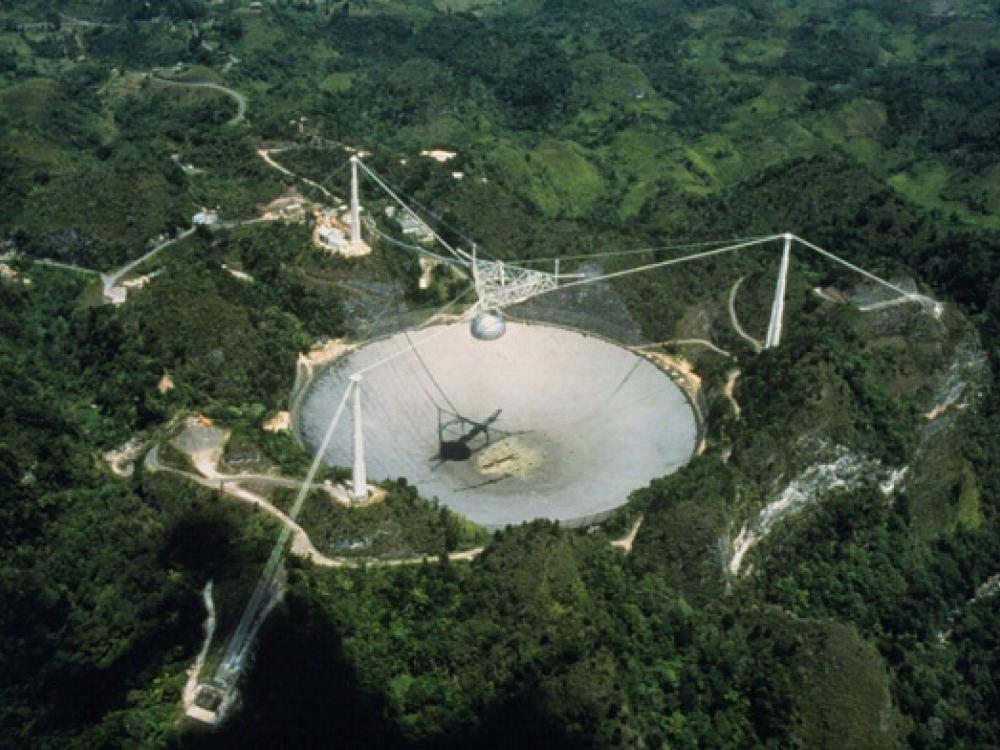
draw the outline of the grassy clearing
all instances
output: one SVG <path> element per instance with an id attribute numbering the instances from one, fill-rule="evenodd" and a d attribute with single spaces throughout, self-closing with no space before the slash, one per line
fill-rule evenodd
<path id="1" fill-rule="evenodd" d="M 264 16 L 248 15 L 242 16 L 244 32 L 238 48 L 244 54 L 250 54 L 266 52 L 282 44 L 286 38 L 284 33 L 279 26 L 270 22 Z"/>
<path id="2" fill-rule="evenodd" d="M 323 90 L 332 93 L 342 93 L 350 90 L 354 83 L 355 76 L 350 72 L 336 72 L 325 77 L 319 87 Z"/>
<path id="3" fill-rule="evenodd" d="M 783 163 L 797 157 L 826 152 L 829 147 L 798 122 L 786 118 L 762 119 L 753 114 L 744 112 L 742 116 L 723 127 L 723 132 L 733 143 L 741 158 L 729 161 L 729 169 L 719 171 L 721 177 L 730 184 L 752 176 L 769 167 Z"/>
<path id="4" fill-rule="evenodd" d="M 741 12 L 737 5 L 718 5 L 718 6 L 695 13 L 690 14 L 687 18 L 688 27 L 696 31 L 725 28 L 741 17 Z"/>
<path id="5" fill-rule="evenodd" d="M 863 98 L 858 98 L 851 101 L 839 108 L 827 121 L 829 125 L 829 131 L 835 134 L 840 140 L 845 141 L 860 138 L 870 138 L 875 136 L 887 122 L 887 116 L 885 107 L 882 103 Z"/>
<path id="6" fill-rule="evenodd" d="M 797 76 L 781 76 L 767 80 L 760 95 L 751 100 L 748 105 L 752 112 L 765 117 L 793 111 L 798 109 L 813 86 L 808 80 Z"/>
<path id="7" fill-rule="evenodd" d="M 572 142 L 548 140 L 526 153 L 508 146 L 501 146 L 492 153 L 491 166 L 499 173 L 504 184 L 547 216 L 579 217 L 585 215 L 604 192 L 605 186 L 602 177 L 582 147 Z"/>
<path id="8" fill-rule="evenodd" d="M 923 162 L 907 172 L 900 172 L 888 178 L 887 183 L 901 194 L 924 208 L 939 210 L 946 213 L 953 213 L 964 221 L 990 228 L 1000 227 L 1000 216 L 994 213 L 986 214 L 972 211 L 967 203 L 944 198 L 954 174 L 943 164 L 932 162 Z M 990 205 L 995 205 L 1000 199 L 1000 185 L 991 194 Z M 989 185 L 994 188 L 995 177 L 990 172 Z"/>
<path id="9" fill-rule="evenodd" d="M 833 622 L 800 622 L 794 625 L 800 632 L 801 645 L 797 658 L 802 679 L 797 692 L 796 711 L 797 718 L 796 733 L 804 747 L 832 750 L 849 750 L 862 747 L 877 750 L 898 748 L 904 726 L 902 718 L 893 704 L 889 684 L 889 675 L 882 658 L 875 647 L 863 639 L 853 627 Z"/>
<path id="10" fill-rule="evenodd" d="M 959 487 L 957 514 L 958 525 L 968 529 L 975 529 L 980 527 L 984 521 L 981 505 L 981 492 L 978 479 L 971 465 L 966 461 L 963 466 Z"/>
<path id="11" fill-rule="evenodd" d="M 588 108 L 593 105 L 621 105 L 633 101 L 639 101 L 654 94 L 654 88 L 642 69 L 637 65 L 623 62 L 605 53 L 588 55 L 574 65 L 574 78 L 572 95 L 581 104 L 585 104 Z"/>
<path id="12" fill-rule="evenodd" d="M 742 65 L 773 66 L 781 62 L 787 50 L 787 44 L 781 39 L 770 38 L 761 40 L 747 40 L 741 41 L 732 53 L 735 60 Z"/>

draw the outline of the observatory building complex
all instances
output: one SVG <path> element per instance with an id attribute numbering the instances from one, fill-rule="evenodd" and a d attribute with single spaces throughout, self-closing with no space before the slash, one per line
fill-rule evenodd
<path id="1" fill-rule="evenodd" d="M 547 325 L 508 322 L 503 337 L 487 341 L 472 336 L 467 323 L 438 325 L 377 340 L 337 360 L 317 378 L 303 400 L 299 416 L 299 434 L 310 449 L 317 450 L 332 414 L 354 373 L 364 372 L 360 398 L 364 429 L 364 453 L 370 480 L 405 478 L 421 492 L 486 527 L 495 528 L 538 518 L 550 518 L 571 526 L 595 522 L 626 501 L 629 492 L 684 465 L 694 451 L 700 426 L 685 393 L 656 365 L 625 348 L 598 337 Z M 349 429 L 335 433 L 323 459 L 330 465 L 351 466 L 354 454 L 354 437 Z"/>

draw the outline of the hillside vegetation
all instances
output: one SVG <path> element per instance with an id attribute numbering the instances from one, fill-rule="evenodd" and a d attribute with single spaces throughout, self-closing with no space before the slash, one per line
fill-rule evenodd
<path id="1" fill-rule="evenodd" d="M 999 747 L 996 575 L 1000 568 L 1000 403 L 993 380 L 1000 340 L 1000 11 L 997 0 L 698 2 L 691 0 L 392 0 L 244 2 L 105 0 L 9 0 L 0 12 L 0 470 L 0 747 L 74 748 L 329 747 L 969 748 Z M 366 162 L 417 205 L 445 238 L 508 260 L 561 256 L 563 272 L 609 272 L 683 253 L 679 243 L 793 232 L 871 271 L 942 301 L 940 317 L 911 304 L 864 313 L 851 303 L 873 293 L 866 281 L 805 251 L 794 253 L 783 345 L 757 354 L 730 324 L 728 300 L 753 337 L 764 336 L 779 246 L 620 280 L 565 304 L 581 321 L 634 328 L 636 337 L 666 345 L 692 361 L 705 386 L 706 450 L 681 470 L 640 489 L 605 527 L 571 531 L 542 520 L 497 532 L 474 563 L 449 562 L 443 552 L 484 541 L 483 533 L 394 480 L 385 506 L 346 510 L 311 497 L 302 521 L 323 546 L 428 553 L 422 565 L 321 569 L 289 556 L 284 600 L 263 627 L 238 714 L 215 734 L 193 732 L 178 719 L 185 673 L 200 645 L 203 585 L 214 579 L 222 637 L 230 630 L 278 533 L 269 517 L 173 475 L 111 472 L 101 455 L 137 435 L 148 447 L 196 412 L 235 432 L 233 445 L 288 476 L 302 476 L 310 459 L 290 435 L 264 433 L 261 423 L 290 404 L 299 353 L 330 338 L 367 336 L 425 315 L 466 288 L 442 268 L 419 290 L 417 259 L 386 242 L 357 262 L 322 254 L 309 239 L 313 220 L 243 224 L 283 195 L 329 204 L 323 192 L 265 163 L 258 149 L 340 197 L 347 191 L 346 146 L 370 152 Z M 224 224 L 201 228 L 134 270 L 150 276 L 119 307 L 103 303 L 98 272 L 107 273 L 189 227 L 200 209 L 217 209 Z M 181 82 L 214 81 L 248 97 L 246 119 L 224 91 L 159 83 L 150 72 Z M 642 515 L 630 554 L 610 546 Z M 366 212 L 381 219 L 386 202 L 366 191 Z M 598 260 L 571 256 L 662 247 Z M 419 155 L 430 148 L 456 152 L 444 163 Z"/>

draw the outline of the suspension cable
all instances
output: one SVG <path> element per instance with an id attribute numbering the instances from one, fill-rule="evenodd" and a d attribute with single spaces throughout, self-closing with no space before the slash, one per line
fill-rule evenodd
<path id="1" fill-rule="evenodd" d="M 537 296 L 555 291 L 598 282 L 633 274 L 727 253 L 781 239 L 785 235 L 773 235 L 767 237 L 689 255 L 648 264 L 632 268 L 579 280 L 539 292 Z"/>
<path id="2" fill-rule="evenodd" d="M 435 224 L 443 226 L 449 229 L 461 237 L 470 245 L 477 244 L 475 238 L 465 231 L 446 221 L 438 215 L 436 211 L 413 196 L 407 193 L 383 176 L 380 176 L 383 182 L 391 188 L 400 196 L 406 199 L 411 204 L 418 207 L 426 214 L 434 218 Z M 490 253 L 479 247 L 478 250 L 479 254 L 491 260 L 495 260 Z"/>
<path id="3" fill-rule="evenodd" d="M 792 239 L 823 256 L 850 269 L 886 287 L 911 300 L 923 303 L 927 298 L 917 293 L 907 291 L 896 285 L 883 279 L 844 259 L 820 247 L 797 236 L 793 235 Z"/>
<path id="4" fill-rule="evenodd" d="M 448 243 L 431 227 L 424 222 L 415 211 L 411 208 L 376 174 L 363 162 L 359 160 L 358 163 L 359 167 L 401 207 L 415 219 L 426 225 L 435 239 L 453 255 L 460 260 L 470 262 L 473 257 L 465 251 L 453 247 Z"/>
<path id="5" fill-rule="evenodd" d="M 768 240 L 772 237 L 761 237 L 742 237 L 703 241 L 653 247 L 595 253 L 546 257 L 540 258 L 519 259 L 514 262 L 520 265 L 525 265 L 537 263 L 545 263 L 560 260 L 581 260 L 647 254 L 679 249 L 702 247 L 727 243 L 760 240 Z"/>
<path id="6" fill-rule="evenodd" d="M 246 652 L 250 644 L 251 634 L 266 597 L 271 589 L 287 544 L 292 532 L 288 524 L 283 524 L 281 531 L 249 601 L 244 609 L 238 624 L 231 638 L 218 672 L 220 676 L 241 670 Z M 353 388 L 357 384 L 351 383 L 347 387 L 329 424 L 304 480 L 301 485 L 288 517 L 294 523 L 311 488 L 316 475 Z"/>
<path id="7" fill-rule="evenodd" d="M 469 263 L 460 261 L 438 254 L 419 246 L 403 242 L 391 236 L 375 227 L 374 231 L 380 238 L 398 247 L 432 258 L 437 261 L 455 267 L 467 268 Z"/>

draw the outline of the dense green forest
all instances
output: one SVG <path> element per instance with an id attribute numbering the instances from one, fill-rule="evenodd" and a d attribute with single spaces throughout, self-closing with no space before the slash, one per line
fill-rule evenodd
<path id="1" fill-rule="evenodd" d="M 992 379 L 1000 350 L 1000 6 L 997 0 L 698 2 L 691 0 L 289 0 L 269 1 L 9 0 L 0 11 L 0 602 L 0 748 L 350 747 L 994 748 L 999 746 L 1000 401 Z M 369 151 L 368 163 L 419 206 L 445 238 L 511 260 L 585 255 L 792 231 L 878 274 L 916 287 L 945 304 L 939 319 L 912 305 L 866 314 L 836 300 L 864 289 L 857 278 L 806 253 L 795 255 L 783 345 L 757 354 L 729 325 L 726 294 L 743 278 L 737 312 L 756 336 L 766 327 L 776 257 L 767 253 L 619 280 L 608 288 L 646 341 L 705 338 L 728 354 L 678 344 L 705 382 L 707 450 L 681 470 L 635 491 L 627 505 L 601 528 L 570 530 L 542 520 L 497 532 L 471 564 L 434 555 L 484 541 L 484 533 L 395 481 L 384 507 L 333 512 L 311 497 L 302 521 L 318 540 L 363 537 L 371 523 L 405 525 L 376 551 L 428 552 L 419 566 L 320 568 L 289 555 L 284 600 L 263 626 L 239 711 L 214 734 L 184 723 L 179 696 L 202 637 L 202 586 L 213 580 L 223 629 L 231 627 L 279 531 L 276 522 L 205 487 L 136 464 L 131 477 L 113 475 L 101 455 L 139 433 L 152 443 L 196 411 L 234 432 L 233 445 L 291 476 L 302 476 L 310 458 L 291 436 L 263 433 L 263 417 L 290 408 L 298 354 L 328 337 L 371 335 L 386 316 L 403 321 L 456 295 L 461 283 L 441 272 L 429 291 L 415 288 L 416 259 L 384 246 L 358 262 L 327 256 L 310 243 L 310 223 L 242 224 L 293 187 L 307 200 L 324 201 L 320 191 L 264 163 L 257 150 L 282 143 L 281 164 L 343 196 L 345 145 Z M 136 269 L 153 277 L 119 306 L 102 304 L 101 276 L 186 229 L 204 206 L 233 224 L 199 228 Z M 600 262 L 606 272 L 669 256 L 653 250 Z M 763 513 L 783 496 L 809 498 L 773 525 Z M 608 545 L 642 515 L 630 554 Z M 594 301 L 568 300 L 596 325 L 610 322 Z M 245 119 L 233 94 L 175 82 L 214 82 L 247 98 Z M 447 164 L 419 156 L 425 148 L 455 151 Z M 722 389 L 733 368 L 738 415 Z M 734 556 L 749 532 L 760 539 Z"/>

